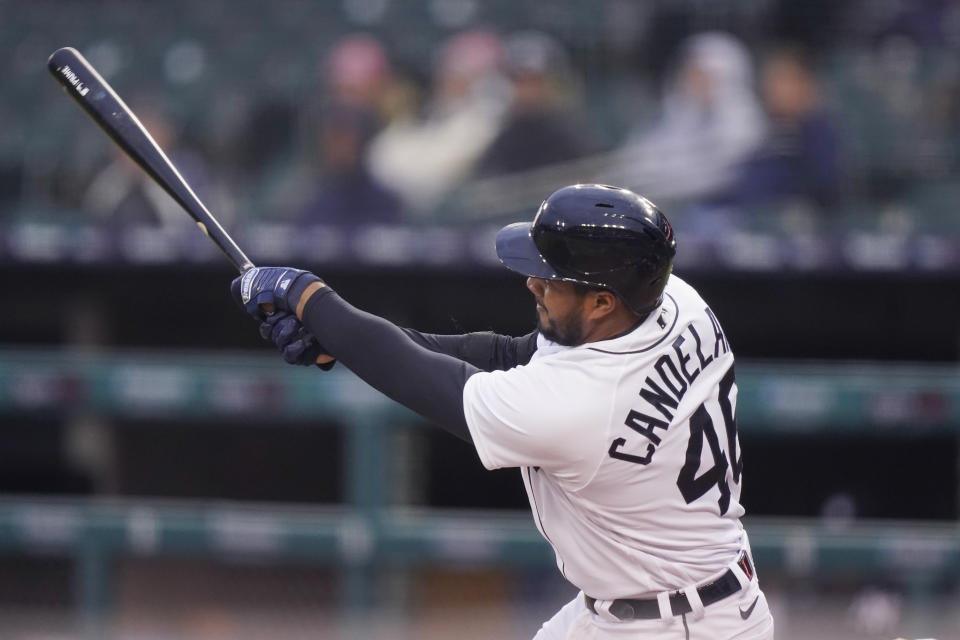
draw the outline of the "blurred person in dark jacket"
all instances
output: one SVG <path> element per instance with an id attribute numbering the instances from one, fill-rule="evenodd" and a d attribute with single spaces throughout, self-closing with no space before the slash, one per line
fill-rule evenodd
<path id="1" fill-rule="evenodd" d="M 336 105 L 323 110 L 317 133 L 321 175 L 313 194 L 299 216 L 300 222 L 352 225 L 400 222 L 401 204 L 398 197 L 374 178 L 364 163 L 365 152 L 377 124 L 369 111 L 355 106 Z"/>
<path id="2" fill-rule="evenodd" d="M 565 113 L 562 98 L 562 84 L 569 71 L 568 56 L 561 44 L 545 33 L 534 31 L 522 31 L 508 36 L 504 48 L 504 65 L 512 86 L 512 102 L 505 123 L 478 164 L 477 175 L 484 177 L 526 170 L 583 156 L 590 150 L 582 129 Z"/>
<path id="3" fill-rule="evenodd" d="M 779 203 L 798 200 L 823 208 L 835 203 L 839 197 L 841 182 L 841 158 L 839 137 L 834 120 L 823 104 L 817 78 L 802 51 L 795 48 L 782 48 L 770 55 L 764 63 L 761 75 L 761 95 L 768 115 L 770 128 L 762 146 L 744 165 L 735 197 L 739 204 L 751 206 Z"/>
<path id="4" fill-rule="evenodd" d="M 354 215 L 374 221 L 395 217 L 399 208 L 391 194 L 378 184 L 359 163 L 365 162 L 369 141 L 389 118 L 388 106 L 395 83 L 391 61 L 383 43 L 371 33 L 350 33 L 333 43 L 317 62 L 317 83 L 307 100 L 298 104 L 284 102 L 282 108 L 270 106 L 273 99 L 268 99 L 249 121 L 241 136 L 252 160 L 248 180 L 255 183 L 255 199 L 248 196 L 244 201 L 252 214 L 290 223 L 293 219 L 315 222 L 355 224 L 364 220 L 349 220 Z M 351 191 L 366 199 L 364 207 L 369 213 L 358 210 L 348 215 L 344 206 Z M 279 127 L 284 130 L 283 145 L 269 132 Z"/>

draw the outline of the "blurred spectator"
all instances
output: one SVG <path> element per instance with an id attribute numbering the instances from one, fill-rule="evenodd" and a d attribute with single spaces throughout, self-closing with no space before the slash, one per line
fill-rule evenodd
<path id="1" fill-rule="evenodd" d="M 285 170 L 290 160 L 299 132 L 297 128 L 297 109 L 290 101 L 274 96 L 270 96 L 249 106 L 242 115 L 242 118 L 233 123 L 232 142 L 226 163 L 235 167 L 240 171 L 237 181 L 247 181 L 262 178 L 265 170 L 281 167 Z"/>
<path id="2" fill-rule="evenodd" d="M 583 156 L 589 149 L 582 131 L 563 111 L 561 85 L 569 69 L 567 55 L 560 43 L 543 32 L 525 31 L 512 34 L 505 43 L 505 67 L 513 87 L 511 110 L 503 127 L 478 164 L 477 175 L 488 176 L 530 169 Z"/>
<path id="3" fill-rule="evenodd" d="M 82 207 L 92 218 L 100 220 L 115 218 L 123 223 L 150 224 L 173 228 L 189 226 L 193 224 L 177 203 L 138 166 L 116 146 L 113 160 L 95 175 L 82 198 Z M 208 183 L 205 165 L 198 153 L 181 145 L 173 127 L 152 105 L 138 106 L 133 109 L 142 123 L 198 195 L 209 204 L 209 200 L 203 195 Z M 222 221 L 222 213 L 218 211 L 217 215 Z"/>
<path id="4" fill-rule="evenodd" d="M 330 52 L 325 62 L 326 86 L 332 101 L 345 105 L 366 110 L 378 115 L 382 106 L 382 100 L 389 86 L 391 73 L 390 64 L 384 48 L 376 38 L 368 34 L 353 34 L 342 39 Z"/>
<path id="5" fill-rule="evenodd" d="M 381 128 L 389 92 L 393 83 L 390 61 L 381 42 L 369 33 L 348 34 L 335 43 L 319 63 L 319 81 L 310 100 L 296 104 L 270 98 L 253 109 L 242 134 L 242 148 L 254 163 L 246 173 L 248 182 L 256 185 L 255 192 L 244 199 L 247 204 L 254 203 L 253 209 L 274 219 L 306 218 L 315 221 L 333 222 L 349 188 L 360 188 L 368 197 L 374 184 L 366 170 L 360 171 L 369 140 Z M 379 200 L 374 210 L 382 213 L 396 209 L 394 203 L 387 206 Z M 335 131 L 336 123 L 343 125 L 343 132 Z M 343 185 L 336 185 L 337 180 L 345 181 Z"/>
<path id="6" fill-rule="evenodd" d="M 327 109 L 318 129 L 321 174 L 320 183 L 300 216 L 302 222 L 347 225 L 399 222 L 402 204 L 397 196 L 379 183 L 370 173 L 364 162 L 364 153 L 376 126 L 373 117 L 361 108 L 343 105 Z"/>
<path id="7" fill-rule="evenodd" d="M 603 179 L 615 184 L 623 184 L 648 195 L 657 202 L 706 202 L 728 191 L 735 181 L 739 165 L 757 149 L 763 138 L 766 126 L 762 109 L 755 94 L 751 56 L 741 42 L 729 34 L 718 32 L 707 32 L 692 36 L 684 42 L 679 69 L 666 89 L 660 120 L 651 128 L 644 128 L 633 133 L 621 151 L 615 174 Z"/>
<path id="8" fill-rule="evenodd" d="M 874 35 L 880 40 L 890 37 L 902 36 L 908 38 L 920 47 L 935 47 L 945 45 L 956 33 L 958 26 L 952 13 L 957 9 L 955 0 L 911 0 L 910 2 L 880 3 L 874 8 L 875 18 L 879 24 Z"/>
<path id="9" fill-rule="evenodd" d="M 798 199 L 824 208 L 837 201 L 841 185 L 840 147 L 837 129 L 831 116 L 823 106 L 817 79 L 804 55 L 798 49 L 786 48 L 773 53 L 765 62 L 761 78 L 761 92 L 771 126 L 763 145 L 744 165 L 735 197 L 738 203 L 749 206 Z"/>
<path id="10" fill-rule="evenodd" d="M 435 70 L 431 97 L 423 117 L 410 117 L 392 122 L 372 141 L 369 160 L 372 174 L 399 194 L 405 206 L 415 214 L 429 213 L 447 193 L 467 176 L 499 131 L 508 96 L 499 69 L 501 50 L 499 39 L 492 33 L 481 30 L 472 30 L 455 35 L 441 47 Z"/>
<path id="11" fill-rule="evenodd" d="M 915 194 L 933 182 L 947 178 L 955 168 L 950 132 L 956 130 L 957 91 L 960 67 L 956 51 L 922 47 L 911 37 L 893 33 L 879 38 L 871 47 L 862 49 L 852 65 L 842 77 L 845 94 L 836 107 L 843 110 L 844 124 L 850 132 L 852 159 L 855 163 L 858 193 L 871 201 L 872 207 L 912 208 Z"/>
<path id="12" fill-rule="evenodd" d="M 319 104 L 339 104 L 361 109 L 375 117 L 375 123 L 378 130 L 398 117 L 407 116 L 414 110 L 417 97 L 417 90 L 412 81 L 400 74 L 394 72 L 387 50 L 375 36 L 364 33 L 355 33 L 347 36 L 338 42 L 329 53 L 324 62 L 324 92 Z"/>

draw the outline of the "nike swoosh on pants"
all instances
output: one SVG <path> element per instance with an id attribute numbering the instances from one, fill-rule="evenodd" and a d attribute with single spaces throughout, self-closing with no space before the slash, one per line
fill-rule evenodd
<path id="1" fill-rule="evenodd" d="M 759 599 L 759 594 L 754 600 L 750 606 L 745 610 L 741 609 L 740 612 L 741 618 L 745 620 L 751 615 Z"/>

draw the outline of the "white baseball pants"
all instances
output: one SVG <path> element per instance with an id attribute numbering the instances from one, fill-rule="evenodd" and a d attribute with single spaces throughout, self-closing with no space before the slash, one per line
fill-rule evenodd
<path id="1" fill-rule="evenodd" d="M 774 622 L 765 598 L 755 577 L 741 591 L 700 610 L 664 619 L 619 621 L 606 619 L 587 609 L 582 592 L 561 609 L 541 627 L 533 640 L 774 640 Z"/>

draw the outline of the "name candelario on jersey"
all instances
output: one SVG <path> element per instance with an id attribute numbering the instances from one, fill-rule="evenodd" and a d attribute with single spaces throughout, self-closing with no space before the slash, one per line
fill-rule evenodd
<path id="1" fill-rule="evenodd" d="M 674 413 L 685 394 L 701 373 L 723 354 L 729 352 L 729 345 L 713 312 L 707 306 L 704 310 L 713 330 L 712 346 L 709 335 L 704 338 L 692 323 L 688 324 L 672 343 L 672 350 L 658 357 L 638 394 L 648 405 L 665 419 L 658 417 L 649 409 L 644 412 L 631 408 L 623 423 L 649 440 L 645 455 L 630 454 L 620 450 L 628 443 L 626 438 L 618 437 L 611 443 L 608 453 L 613 458 L 637 464 L 648 465 L 651 461 L 662 438 L 656 433 L 657 429 L 668 429 Z"/>

